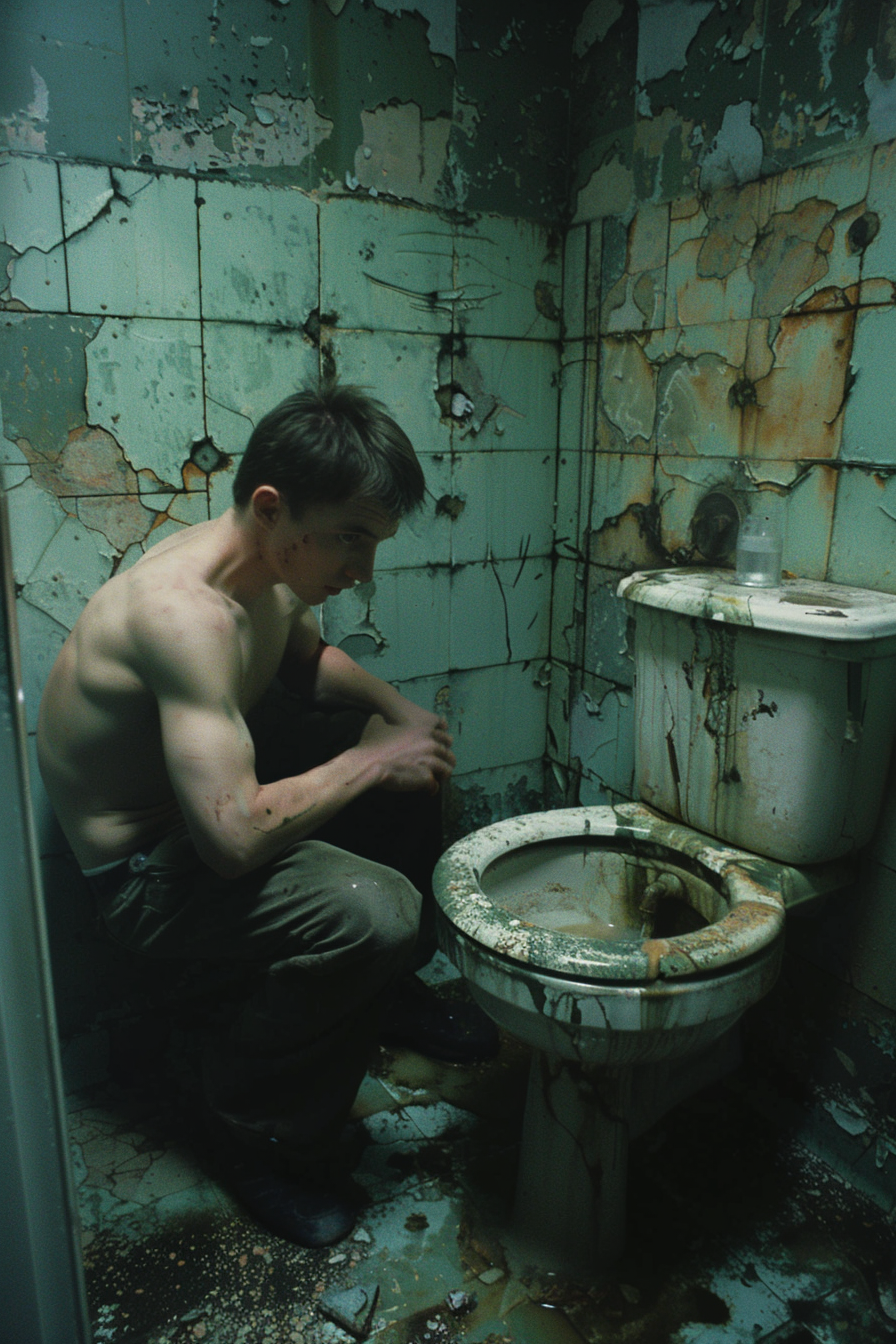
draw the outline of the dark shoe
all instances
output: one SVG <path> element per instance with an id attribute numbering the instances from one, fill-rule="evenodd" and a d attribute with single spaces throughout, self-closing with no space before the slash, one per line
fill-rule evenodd
<path id="1" fill-rule="evenodd" d="M 240 1143 L 219 1120 L 213 1119 L 209 1125 L 209 1134 L 221 1179 L 259 1223 L 279 1236 L 308 1248 L 325 1247 L 343 1239 L 354 1228 L 361 1202 L 360 1194 L 355 1195 L 349 1180 L 336 1174 L 330 1163 L 309 1164 L 290 1170 L 281 1154 L 280 1145 L 272 1145 L 271 1156 Z"/>
<path id="2" fill-rule="evenodd" d="M 443 998 L 437 995 L 416 976 L 404 978 L 383 1015 L 380 1036 L 383 1044 L 407 1047 L 427 1056 L 441 1061 L 464 1064 L 495 1058 L 500 1048 L 500 1038 L 495 1024 L 476 1004 Z"/>
<path id="3" fill-rule="evenodd" d="M 339 1242 L 351 1232 L 358 1216 L 359 1204 L 340 1189 L 329 1187 L 326 1182 L 307 1181 L 272 1169 L 265 1169 L 259 1161 L 253 1158 L 229 1172 L 229 1185 L 248 1211 L 262 1225 L 279 1236 L 307 1248 L 321 1248 Z"/>

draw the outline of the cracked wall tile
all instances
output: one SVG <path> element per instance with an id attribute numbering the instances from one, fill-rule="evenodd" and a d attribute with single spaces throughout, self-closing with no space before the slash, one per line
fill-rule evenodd
<path id="1" fill-rule="evenodd" d="M 7 446 L 6 442 L 0 442 L 0 487 L 7 491 L 11 490 L 30 478 L 30 469 L 24 456 L 12 445 Z"/>
<path id="2" fill-rule="evenodd" d="M 299 190 L 246 183 L 203 182 L 200 194 L 199 221 L 199 242 L 202 270 L 202 313 L 204 318 L 301 327 L 319 301 L 318 234 L 318 204 Z"/>
<path id="3" fill-rule="evenodd" d="M 562 298 L 562 250 L 558 236 L 543 227 L 523 220 L 484 217 L 472 223 L 459 226 L 456 235 L 456 279 L 469 304 L 461 318 L 463 330 L 472 335 L 525 337 L 531 339 L 554 339 L 559 336 Z"/>
<path id="4" fill-rule="evenodd" d="M 601 312 L 601 329 L 606 332 L 647 331 L 663 325 L 665 309 L 665 268 L 656 271 L 624 276 L 606 295 Z"/>
<path id="5" fill-rule="evenodd" d="M 115 197 L 112 167 L 89 164 L 67 163 L 60 166 L 60 183 L 66 236 L 70 240 L 100 219 Z"/>
<path id="6" fill-rule="evenodd" d="M 594 408 L 597 394 L 598 374 L 598 355 L 593 343 L 581 341 L 565 341 L 561 354 L 561 366 L 559 380 L 559 445 L 562 450 L 577 451 L 590 451 L 594 442 Z"/>
<path id="7" fill-rule="evenodd" d="M 755 387 L 755 403 L 744 407 L 744 454 L 767 459 L 808 458 L 834 458 L 839 453 L 846 385 L 853 337 L 854 310 L 785 317 L 770 325 L 766 344 L 775 358 L 770 370 L 763 375 L 747 359 L 746 376 Z"/>
<path id="8" fill-rule="evenodd" d="M 545 682 L 548 692 L 548 713 L 546 755 L 553 765 L 567 766 L 569 754 L 569 714 L 574 676 L 578 677 L 578 670 L 574 674 L 565 663 L 552 659 L 539 670 L 539 678 Z"/>
<path id="9" fill-rule="evenodd" d="M 58 456 L 50 459 L 32 452 L 30 456 L 33 477 L 36 483 L 59 497 L 137 493 L 138 486 L 137 476 L 123 455 L 120 447 L 112 435 L 102 429 L 84 425 L 72 431 Z"/>
<path id="10" fill-rule="evenodd" d="M 754 462 L 662 457 L 657 460 L 656 493 L 659 503 L 658 526 L 663 549 L 683 563 L 706 563 L 696 548 L 691 523 L 700 501 L 711 491 L 720 490 L 734 500 L 742 517 L 757 510 L 771 517 L 784 538 L 782 567 L 806 578 L 824 579 L 827 567 L 837 479 L 836 470 L 820 464 L 809 466 L 788 460 Z"/>
<path id="11" fill-rule="evenodd" d="M 834 224 L 836 210 L 829 201 L 807 200 L 785 214 L 772 214 L 753 253 L 749 268 L 755 287 L 753 310 L 755 316 L 772 316 L 787 312 L 824 286 L 830 286 L 831 255 L 836 239 Z M 848 283 L 858 281 L 858 258 L 854 258 L 852 269 L 854 273 Z"/>
<path id="12" fill-rule="evenodd" d="M 588 672 L 620 686 L 631 687 L 634 679 L 634 668 L 627 644 L 628 613 L 624 601 L 616 597 L 616 590 L 620 577 L 619 570 L 589 564 L 587 574 L 585 646 L 584 665 Z"/>
<path id="13" fill-rule="evenodd" d="M 449 723 L 454 737 L 454 750 L 458 760 L 458 772 L 462 774 L 500 766 L 504 767 L 539 758 L 544 750 L 547 712 L 547 688 L 536 683 L 532 666 L 516 662 L 502 666 L 486 667 L 453 674 L 451 678 Z"/>
<path id="14" fill-rule="evenodd" d="M 559 555 L 578 555 L 584 552 L 587 511 L 586 501 L 590 498 L 593 463 L 592 455 L 586 452 L 560 449 L 556 460 L 556 483 L 554 493 L 554 527 L 555 549 Z"/>
<path id="15" fill-rule="evenodd" d="M 858 311 L 855 321 L 855 332 L 850 361 L 854 377 L 845 406 L 840 456 L 844 461 L 886 464 L 896 464 L 896 444 L 893 433 L 894 418 L 896 414 L 896 387 L 893 376 L 893 353 L 896 340 L 896 311 L 892 308 L 873 308 Z"/>
<path id="16" fill-rule="evenodd" d="M 522 452 L 502 449 L 495 452 L 467 452 L 457 455 L 452 471 L 452 494 L 464 501 L 464 507 L 453 525 L 451 535 L 451 559 L 454 564 L 479 560 L 487 552 L 497 560 L 550 555 L 553 541 L 552 510 L 545 507 L 546 501 L 553 500 L 556 468 L 554 449 L 547 447 L 540 451 Z"/>
<path id="17" fill-rule="evenodd" d="M 618 450 L 630 452 L 648 451 L 653 436 L 656 412 L 657 374 L 642 344 L 633 337 L 606 337 L 601 340 L 601 378 L 599 390 L 599 414 L 597 432 L 597 445 L 601 452 Z"/>
<path id="18" fill-rule="evenodd" d="M 583 687 L 576 696 L 570 711 L 570 755 L 580 762 L 584 774 L 590 777 L 592 788 L 597 787 L 607 799 L 616 795 L 626 798 L 633 796 L 634 755 L 634 734 L 633 701 L 631 693 L 599 678 L 586 674 Z"/>
<path id="19" fill-rule="evenodd" d="M 79 165 L 60 165 L 71 305 L 74 312 L 125 317 L 199 318 L 199 266 L 196 226 L 195 184 L 187 178 Z"/>
<path id="20" fill-rule="evenodd" d="M 631 275 L 664 267 L 667 259 L 670 211 L 669 204 L 647 204 L 641 206 L 629 225 L 627 244 L 627 271 Z"/>
<path id="21" fill-rule="evenodd" d="M 13 309 L 44 312 L 67 312 L 70 306 L 65 271 L 64 250 L 62 246 L 47 254 L 33 248 L 9 262 L 7 268 L 10 278 L 9 288 L 4 295 L 0 295 L 0 307 L 8 306 Z"/>
<path id="22" fill-rule="evenodd" d="M 669 561 L 676 560 L 680 563 L 699 564 L 703 558 L 695 550 L 691 524 L 697 505 L 706 494 L 721 487 L 729 486 L 736 470 L 726 458 L 698 458 L 658 455 L 656 461 L 654 491 L 658 507 L 656 536 Z"/>
<path id="23" fill-rule="evenodd" d="M 452 316 L 467 301 L 454 285 L 452 228 L 436 214 L 392 204 L 360 200 L 331 198 L 320 206 L 321 312 L 334 314 L 333 323 L 341 328 L 411 332 L 447 333 L 451 330 Z"/>
<path id="24" fill-rule="evenodd" d="M 670 236 L 666 325 L 689 325 L 745 319 L 752 314 L 754 284 L 748 268 L 758 227 L 759 194 L 754 184 L 740 191 L 723 193 L 723 199 L 709 203 L 709 208 L 683 209 L 670 221 Z"/>
<path id="25" fill-rule="evenodd" d="M 3 419 L 2 398 L 0 396 L 0 487 L 8 491 L 28 480 L 30 476 L 30 467 L 27 458 L 21 448 L 6 437 Z"/>
<path id="26" fill-rule="evenodd" d="M 27 582 L 49 544 L 66 517 L 66 512 L 54 497 L 43 490 L 29 477 L 8 493 L 11 545 L 15 582 L 21 585 Z"/>
<path id="27" fill-rule="evenodd" d="M 880 301 L 892 303 L 896 297 L 896 189 L 896 141 L 891 144 L 881 146 L 874 150 L 866 206 L 868 213 L 866 234 L 870 235 L 862 251 L 862 277 L 860 287 L 860 303 L 869 303 Z"/>
<path id="28" fill-rule="evenodd" d="M 132 494 L 122 495 L 107 495 L 97 498 L 86 497 L 79 500 L 77 506 L 77 517 L 87 528 L 102 533 L 115 553 L 123 555 L 130 546 L 144 543 L 154 523 L 155 515 L 144 501 Z"/>
<path id="29" fill-rule="evenodd" d="M 143 493 L 139 500 L 157 515 L 152 536 L 150 539 L 153 544 L 164 536 L 183 527 L 206 521 L 209 517 L 207 496 L 204 490 L 176 492 L 172 494 Z"/>
<path id="30" fill-rule="evenodd" d="M 318 379 L 320 367 L 319 351 L 304 333 L 248 323 L 204 321 L 202 327 L 207 433 L 220 452 L 233 456 L 241 456 L 254 426 L 262 416 L 287 396 Z"/>
<path id="31" fill-rule="evenodd" d="M 464 669 L 547 657 L 549 652 L 551 565 L 547 559 L 480 562 L 459 567 L 451 571 L 450 635 L 450 668 Z"/>
<path id="32" fill-rule="evenodd" d="M 396 536 L 382 544 L 377 554 L 377 565 L 384 569 L 403 570 L 450 564 L 454 498 L 452 491 L 452 467 L 450 455 L 418 453 L 426 483 L 426 497 L 419 511 L 402 520 Z"/>
<path id="33" fill-rule="evenodd" d="M 450 571 L 446 568 L 378 572 L 371 584 L 362 585 L 328 601 L 323 611 L 323 633 L 328 642 L 337 644 L 383 679 L 389 681 L 432 675 L 442 672 L 450 666 Z"/>
<path id="34" fill-rule="evenodd" d="M 896 476 L 876 472 L 866 467 L 845 467 L 839 473 L 831 543 L 828 577 L 831 581 L 862 586 L 885 592 L 896 592 Z"/>
<path id="35" fill-rule="evenodd" d="M 827 577 L 839 471 L 832 466 L 821 464 L 806 465 L 792 462 L 743 463 L 749 483 L 762 491 L 758 501 L 764 506 L 769 500 L 768 485 L 775 487 L 783 499 L 781 526 L 783 540 L 782 567 L 802 577 L 821 580 Z"/>
<path id="36" fill-rule="evenodd" d="M 656 446 L 660 453 L 704 454 L 715 457 L 737 457 L 741 449 L 742 421 L 737 389 L 743 378 L 749 323 L 733 322 L 714 326 L 685 328 L 680 332 L 673 351 L 669 349 L 657 374 Z"/>
<path id="37" fill-rule="evenodd" d="M 600 453 L 596 455 L 589 544 L 589 557 L 592 563 L 620 569 L 650 568 L 661 561 L 658 549 L 658 517 L 654 501 L 654 455 Z"/>
<path id="38" fill-rule="evenodd" d="M 581 663 L 585 605 L 585 567 L 582 561 L 561 555 L 554 565 L 552 594 L 550 651 L 553 661 L 560 660 L 577 667 Z"/>
<path id="39" fill-rule="evenodd" d="M 30 310 L 64 312 L 68 307 L 64 254 L 62 248 L 62 224 L 57 167 L 51 162 L 15 156 L 0 157 L 0 243 L 5 243 L 11 252 L 5 268 L 6 276 L 0 275 L 0 304 L 14 303 Z"/>
<path id="40" fill-rule="evenodd" d="M 0 315 L 0 383 L 7 437 L 21 446 L 24 439 L 33 451 L 53 462 L 62 450 L 71 431 L 83 426 L 85 420 L 84 403 L 86 380 L 85 350 L 100 326 L 98 319 L 37 314 L 31 315 L 7 313 Z"/>
<path id="41" fill-rule="evenodd" d="M 467 773 L 456 777 L 446 816 L 446 841 L 450 842 L 493 822 L 542 809 L 545 797 L 543 759 L 539 758 L 512 766 Z"/>
<path id="42" fill-rule="evenodd" d="M 63 239 L 57 165 L 50 161 L 12 155 L 1 155 L 0 160 L 0 238 L 21 255 L 32 247 L 49 254 Z"/>
<path id="43" fill-rule="evenodd" d="M 646 205 L 637 210 L 626 231 L 624 261 L 621 255 L 621 241 L 617 230 L 615 266 L 608 257 L 605 269 L 600 319 L 601 330 L 615 332 L 652 329 L 663 325 L 665 312 L 666 272 L 669 241 L 669 205 Z M 604 223 L 604 237 L 608 242 L 612 232 L 608 221 Z"/>
<path id="44" fill-rule="evenodd" d="M 471 338 L 457 342 L 449 366 L 451 388 L 472 403 L 472 410 L 463 409 L 455 421 L 454 449 L 546 449 L 556 444 L 559 361 L 559 353 L 555 345 L 540 341 Z"/>
<path id="45" fill-rule="evenodd" d="M 418 453 L 450 453 L 452 424 L 444 418 L 436 395 L 439 382 L 440 337 L 422 334 L 405 334 L 388 332 L 347 331 L 334 327 L 322 334 L 325 362 L 345 381 L 365 387 L 374 396 L 388 404 L 389 412 L 409 437 Z"/>
<path id="46" fill-rule="evenodd" d="M 419 513 L 403 521 L 397 536 L 378 552 L 378 564 L 389 569 L 428 564 L 448 564 L 451 553 L 451 424 L 442 417 L 436 394 L 440 340 L 436 336 L 384 332 L 346 331 L 329 328 L 324 339 L 326 364 L 335 369 L 342 380 L 363 387 L 387 405 L 390 414 L 408 435 L 420 459 L 426 479 L 427 497 Z"/>
<path id="47" fill-rule="evenodd" d="M 99 536 L 71 518 L 65 518 L 44 550 L 24 586 L 22 595 L 25 601 L 45 612 L 66 629 L 71 630 L 89 598 L 111 576 L 112 564 L 108 546 L 103 547 Z"/>
<path id="48" fill-rule="evenodd" d="M 179 488 L 193 443 L 204 436 L 200 326 L 197 322 L 144 318 L 130 320 L 106 319 L 87 349 L 87 405 L 89 421 L 108 430 L 122 447 L 125 457 L 135 470 L 149 469 L 159 481 Z"/>

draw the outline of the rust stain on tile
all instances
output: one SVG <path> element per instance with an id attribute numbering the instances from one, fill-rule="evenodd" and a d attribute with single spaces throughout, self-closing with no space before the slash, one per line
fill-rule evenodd
<path id="1" fill-rule="evenodd" d="M 32 477 L 38 485 L 59 497 L 137 493 L 137 476 L 126 460 L 119 445 L 111 434 L 100 428 L 85 425 L 72 431 L 64 447 L 55 459 L 36 452 L 23 440 L 19 445 L 31 464 Z"/>
<path id="2" fill-rule="evenodd" d="M 748 269 L 755 286 L 754 314 L 769 315 L 786 312 L 799 295 L 827 275 L 834 238 L 831 223 L 837 212 L 832 202 L 811 199 L 801 202 L 794 210 L 772 216 L 755 247 Z"/>

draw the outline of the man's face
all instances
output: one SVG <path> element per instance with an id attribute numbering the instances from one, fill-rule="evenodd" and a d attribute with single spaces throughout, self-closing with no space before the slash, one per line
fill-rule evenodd
<path id="1" fill-rule="evenodd" d="M 398 524 L 380 506 L 369 500 L 353 499 L 341 503 L 312 505 L 297 518 L 288 516 L 277 552 L 282 579 L 307 605 L 315 605 L 358 582 L 370 582 L 378 544 L 396 535 Z"/>

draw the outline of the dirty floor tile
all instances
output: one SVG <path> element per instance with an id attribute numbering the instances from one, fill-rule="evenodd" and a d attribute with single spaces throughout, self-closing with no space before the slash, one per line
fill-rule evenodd
<path id="1" fill-rule="evenodd" d="M 355 1177 L 367 1200 L 353 1233 L 336 1247 L 306 1251 L 266 1233 L 221 1187 L 206 1160 L 186 1098 L 128 1092 L 110 1084 L 71 1102 L 70 1133 L 83 1228 L 84 1259 L 94 1335 L 110 1344 L 350 1344 L 353 1336 L 323 1310 L 327 1303 L 377 1293 L 367 1337 L 384 1344 L 701 1344 L 871 1342 L 893 1339 L 896 1316 L 892 1229 L 886 1215 L 851 1189 L 750 1103 L 773 1084 L 750 1055 L 737 1073 L 677 1107 L 631 1146 L 627 1249 L 616 1268 L 586 1280 L 544 1270 L 515 1237 L 512 1212 L 516 1159 L 528 1060 L 526 1048 L 505 1036 L 496 1061 L 467 1068 L 434 1063 L 407 1051 L 379 1051 L 355 1107 L 364 1147 Z M 464 993 L 443 960 L 432 969 L 440 994 Z"/>

